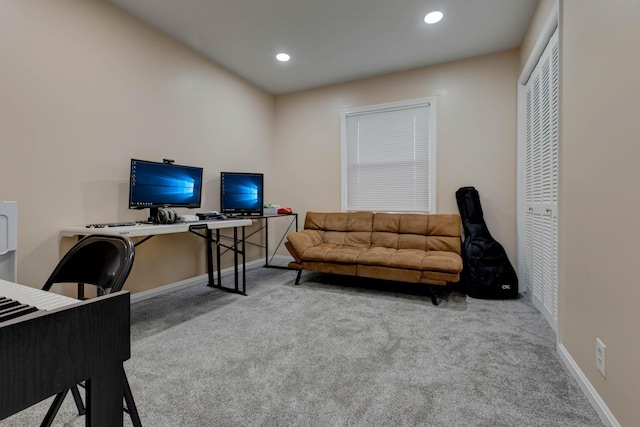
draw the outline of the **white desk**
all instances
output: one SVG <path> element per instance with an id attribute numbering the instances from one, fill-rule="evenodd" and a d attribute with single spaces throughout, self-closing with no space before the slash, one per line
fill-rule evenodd
<path id="1" fill-rule="evenodd" d="M 112 235 L 125 235 L 129 237 L 151 236 L 155 235 L 188 232 L 193 226 L 200 227 L 206 226 L 207 229 L 213 229 L 236 228 L 253 224 L 250 219 L 229 219 L 227 220 L 206 220 L 200 221 L 182 222 L 171 224 L 140 224 L 133 226 L 107 227 L 99 228 L 75 227 L 69 227 L 62 230 L 61 234 L 66 237 L 75 236 L 83 236 L 95 234 Z"/>
<path id="2" fill-rule="evenodd" d="M 245 234 L 245 227 L 252 224 L 252 219 L 229 219 L 227 220 L 209 220 L 186 222 L 180 222 L 172 224 L 140 224 L 133 226 L 107 227 L 99 228 L 75 227 L 69 227 L 62 230 L 61 235 L 65 237 L 71 237 L 76 236 L 80 239 L 84 236 L 96 234 L 111 235 L 121 235 L 129 237 L 142 237 L 144 238 L 133 243 L 136 247 L 156 235 L 190 232 L 207 240 L 207 251 L 206 255 L 208 278 L 208 286 L 217 288 L 227 291 L 246 295 Z M 221 268 L 220 264 L 221 246 L 234 252 L 234 288 L 225 287 L 221 286 Z M 221 243 L 220 230 L 233 228 L 233 242 L 231 246 L 227 246 Z M 212 243 L 216 246 L 217 285 L 214 280 L 213 256 Z M 239 254 L 242 258 L 242 291 L 239 286 Z M 78 297 L 83 298 L 83 289 L 79 285 L 78 290 Z M 242 229 L 242 238 L 238 238 L 238 228 Z M 199 231 L 204 229 L 204 235 Z M 215 229 L 215 239 L 213 234 Z"/>

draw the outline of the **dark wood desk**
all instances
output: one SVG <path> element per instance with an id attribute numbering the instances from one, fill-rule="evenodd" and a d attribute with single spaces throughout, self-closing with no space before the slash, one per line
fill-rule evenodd
<path id="1" fill-rule="evenodd" d="M 130 298 L 128 292 L 122 291 L 93 299 L 77 302 L 66 306 L 46 311 L 38 311 L 0 323 L 0 420 L 84 381 L 87 387 L 86 411 L 86 425 L 96 427 L 118 427 L 123 425 L 123 389 L 124 377 L 123 362 L 130 358 Z M 10 286 L 11 282 L 1 281 L 3 286 Z"/>

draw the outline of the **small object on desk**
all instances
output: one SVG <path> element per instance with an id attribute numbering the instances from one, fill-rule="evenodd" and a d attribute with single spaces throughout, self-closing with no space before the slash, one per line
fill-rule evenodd
<path id="1" fill-rule="evenodd" d="M 97 228 L 112 227 L 133 226 L 138 225 L 138 223 L 134 222 L 116 222 L 114 223 L 97 223 L 89 224 L 84 227 L 89 228 Z"/>
<path id="2" fill-rule="evenodd" d="M 216 218 L 219 214 L 219 212 L 215 211 L 211 211 L 209 212 L 197 213 L 196 215 L 199 220 L 205 220 L 212 219 Z"/>
<path id="3" fill-rule="evenodd" d="M 263 207 L 263 215 L 277 215 L 278 208 L 282 207 L 278 204 L 265 204 Z"/>
<path id="4" fill-rule="evenodd" d="M 216 217 L 216 219 L 223 220 L 227 220 L 228 218 L 228 216 L 224 214 L 218 214 Z"/>
<path id="5" fill-rule="evenodd" d="M 279 208 L 277 211 L 278 214 L 292 214 L 292 209 L 287 207 L 283 208 Z"/>

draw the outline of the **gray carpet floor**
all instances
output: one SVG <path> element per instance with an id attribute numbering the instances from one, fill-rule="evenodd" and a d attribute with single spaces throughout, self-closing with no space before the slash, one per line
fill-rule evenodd
<path id="1" fill-rule="evenodd" d="M 132 305 L 132 358 L 124 364 L 144 426 L 437 426 L 602 426 L 600 419 L 556 354 L 555 336 L 543 317 L 525 300 L 494 301 L 471 299 L 454 289 L 438 294 L 440 305 L 433 306 L 428 295 L 415 286 L 384 282 L 368 281 L 304 272 L 302 284 L 294 287 L 295 271 L 255 268 L 247 271 L 247 296 L 230 294 L 198 284 Z M 2 426 L 37 426 L 49 405 L 50 399 L 0 422 Z M 85 418 L 78 416 L 69 394 L 56 419 L 57 426 L 82 426 Z M 131 425 L 127 416 L 124 425 Z"/>

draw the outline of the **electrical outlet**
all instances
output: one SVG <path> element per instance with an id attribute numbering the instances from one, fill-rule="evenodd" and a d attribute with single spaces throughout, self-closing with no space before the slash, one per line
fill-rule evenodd
<path id="1" fill-rule="evenodd" d="M 601 374 L 606 378 L 606 347 L 602 341 L 598 337 L 596 340 L 596 366 Z"/>

